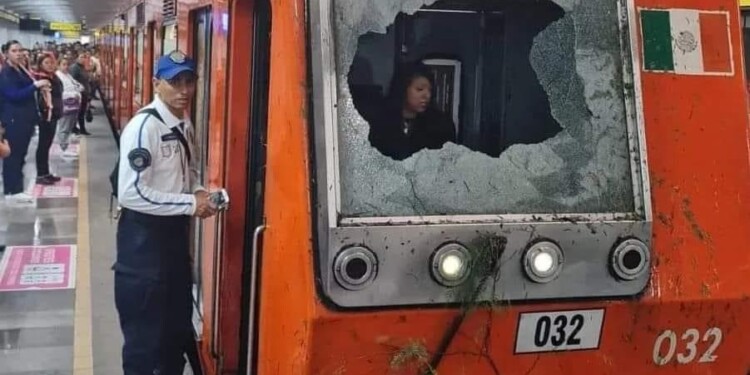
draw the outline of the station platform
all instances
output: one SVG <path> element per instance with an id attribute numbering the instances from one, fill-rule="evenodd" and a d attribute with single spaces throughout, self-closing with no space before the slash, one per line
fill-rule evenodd
<path id="1" fill-rule="evenodd" d="M 50 187 L 33 186 L 32 190 L 37 198 L 37 206 L 10 207 L 0 198 L 0 375 L 105 375 L 122 374 L 121 363 L 122 337 L 114 304 L 113 273 L 110 268 L 114 261 L 116 222 L 110 215 L 110 187 L 108 178 L 117 157 L 116 146 L 101 103 L 95 102 L 94 122 L 87 124 L 87 130 L 93 135 L 79 139 L 79 159 L 70 161 L 63 159 L 59 147 L 53 145 L 50 157 L 51 171 L 64 179 Z M 35 178 L 34 158 L 37 140 L 35 136 L 30 147 L 26 162 L 25 176 L 30 185 Z M 192 374 L 187 365 L 185 374 Z"/>

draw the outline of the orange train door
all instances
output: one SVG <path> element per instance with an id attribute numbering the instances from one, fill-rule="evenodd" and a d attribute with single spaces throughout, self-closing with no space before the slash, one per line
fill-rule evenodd
<path id="1" fill-rule="evenodd" d="M 139 24 L 135 30 L 134 51 L 134 79 L 135 79 L 132 99 L 133 113 L 137 112 L 141 107 L 147 104 L 144 100 L 143 92 L 144 92 L 147 79 L 150 75 L 144 68 L 144 63 L 146 44 L 146 37 L 143 26 Z"/>
<path id="2" fill-rule="evenodd" d="M 124 94 L 123 88 L 125 80 L 124 67 L 126 65 L 125 44 L 125 33 L 121 30 L 117 30 L 114 35 L 113 53 L 114 57 L 114 78 L 111 84 L 113 88 L 113 96 L 111 101 L 117 126 L 120 130 L 124 127 L 128 120 L 123 112 L 123 107 L 121 101 Z"/>
<path id="3" fill-rule="evenodd" d="M 198 150 L 193 156 L 197 165 L 199 182 L 204 186 L 208 186 L 208 140 L 211 129 L 209 107 L 211 87 L 211 42 L 212 28 L 211 7 L 206 7 L 190 11 L 191 54 L 196 62 L 197 81 L 196 85 L 197 89 L 191 116 L 193 121 L 195 143 Z M 206 306 L 212 306 L 213 301 L 205 299 L 206 295 L 210 297 L 214 294 L 206 291 L 211 288 L 215 270 L 207 260 L 215 259 L 216 245 L 206 250 L 205 231 L 211 221 L 205 222 L 195 219 L 192 226 L 192 249 L 194 286 L 193 290 L 195 309 L 194 324 L 197 332 L 203 332 L 202 324 L 209 324 L 213 327 L 213 322 L 205 321 L 207 311 L 211 310 Z M 204 339 L 208 339 L 212 346 L 215 341 L 213 337 Z M 207 255 L 206 251 L 213 251 L 215 255 Z"/>
<path id="4" fill-rule="evenodd" d="M 126 119 L 123 123 L 124 127 L 133 115 L 134 106 L 135 82 L 130 81 L 135 77 L 136 71 L 137 58 L 136 53 L 136 27 L 129 27 L 128 42 L 126 46 L 127 50 L 127 54 L 126 77 L 128 77 L 125 82 L 126 86 L 125 94 L 123 97 L 126 114 Z"/>
<path id="5" fill-rule="evenodd" d="M 267 134 L 268 130 L 268 99 L 269 81 L 271 32 L 271 7 L 268 0 L 256 0 L 254 6 L 252 48 L 252 59 L 249 131 L 248 137 L 249 155 L 247 183 L 244 259 L 242 281 L 242 303 L 240 327 L 240 343 L 239 374 L 256 375 L 258 358 L 258 317 L 260 265 L 262 246 L 262 234 L 265 229 L 265 215 L 264 208 Z"/>
<path id="6" fill-rule="evenodd" d="M 155 58 L 156 44 L 158 35 L 156 31 L 156 22 L 153 21 L 148 23 L 147 27 L 146 44 L 146 50 L 143 64 L 144 78 L 143 87 L 142 104 L 145 105 L 152 101 L 154 96 L 153 87 L 151 80 L 155 65 L 156 57 Z"/>
<path id="7" fill-rule="evenodd" d="M 750 84 L 748 84 L 747 79 L 750 75 L 748 72 L 748 61 L 750 61 L 750 7 L 746 6 L 749 4 L 745 1 L 741 2 L 744 6 L 741 6 L 740 11 L 740 15 L 742 31 L 742 44 L 743 58 L 745 62 L 745 68 L 746 88 L 750 94 Z M 748 110 L 750 113 L 750 100 L 748 103 Z"/>

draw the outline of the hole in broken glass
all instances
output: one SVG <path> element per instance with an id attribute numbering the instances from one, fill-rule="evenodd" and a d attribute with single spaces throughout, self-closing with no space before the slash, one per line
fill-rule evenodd
<path id="1" fill-rule="evenodd" d="M 495 157 L 514 144 L 532 144 L 542 142 L 556 135 L 563 129 L 551 113 L 549 99 L 534 71 L 530 59 L 531 48 L 537 35 L 553 22 L 560 20 L 565 14 L 562 8 L 548 0 L 522 3 L 504 0 L 492 2 L 441 1 L 412 15 L 400 13 L 385 34 L 368 33 L 359 37 L 357 52 L 347 78 L 354 105 L 359 113 L 370 125 L 368 140 L 382 154 L 397 160 L 402 160 L 423 149 L 440 149 L 449 141 Z M 518 23 L 505 20 L 520 18 L 526 21 Z"/>
<path id="2" fill-rule="evenodd" d="M 633 105 L 632 74 L 625 62 L 629 57 L 627 29 L 620 29 L 623 14 L 627 14 L 623 1 L 537 0 L 335 0 L 335 4 L 338 148 L 340 214 L 342 218 L 446 215 L 633 212 L 635 200 L 630 165 L 628 122 L 635 118 L 626 108 Z M 373 146 L 370 133 L 378 117 L 386 117 L 388 90 L 398 63 L 422 59 L 437 73 L 431 100 L 454 125 L 456 141 L 416 149 L 397 149 L 390 154 Z"/>

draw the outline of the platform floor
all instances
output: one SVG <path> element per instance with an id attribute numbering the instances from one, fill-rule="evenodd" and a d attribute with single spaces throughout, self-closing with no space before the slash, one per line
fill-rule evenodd
<path id="1" fill-rule="evenodd" d="M 46 197 L 38 198 L 36 207 L 8 207 L 0 194 L 0 375 L 107 375 L 122 374 L 120 353 L 122 338 L 114 305 L 112 264 L 114 260 L 116 222 L 110 219 L 109 208 L 110 187 L 108 178 L 116 159 L 116 146 L 100 102 L 94 102 L 99 112 L 87 127 L 92 136 L 80 138 L 80 160 L 71 162 L 63 160 L 54 150 L 50 158 L 53 173 L 67 179 L 54 188 L 36 192 Z M 25 175 L 30 184 L 35 178 L 34 156 L 37 141 L 36 135 L 29 150 Z"/>

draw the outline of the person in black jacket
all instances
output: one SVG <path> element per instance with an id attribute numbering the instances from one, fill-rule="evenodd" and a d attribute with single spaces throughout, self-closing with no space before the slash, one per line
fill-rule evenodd
<path id="1" fill-rule="evenodd" d="M 49 168 L 49 151 L 54 139 L 58 121 L 61 117 L 63 84 L 56 74 L 56 61 L 52 54 L 45 53 L 38 56 L 37 65 L 38 78 L 51 81 L 51 88 L 50 95 L 45 96 L 45 92 L 41 91 L 37 93 L 37 102 L 39 106 L 41 117 L 39 124 L 39 140 L 36 155 L 36 160 L 37 176 L 36 183 L 43 185 L 51 185 L 61 180 L 60 178 L 51 174 Z"/>
<path id="2" fill-rule="evenodd" d="M 372 145 L 385 155 L 397 160 L 403 160 L 423 149 L 441 149 L 446 142 L 455 142 L 456 138 L 455 125 L 451 119 L 432 105 L 432 90 L 433 84 L 429 70 L 423 64 L 407 64 L 398 69 L 391 84 L 385 110 L 371 121 L 369 139 Z"/>
<path id="3" fill-rule="evenodd" d="M 2 107 L 0 111 L 0 119 L 6 131 L 6 137 L 12 150 L 10 156 L 3 160 L 3 183 L 6 202 L 13 204 L 27 204 L 34 203 L 34 198 L 24 191 L 23 167 L 29 144 L 34 132 L 34 126 L 39 122 L 39 115 L 35 97 L 36 90 L 50 88 L 50 81 L 42 79 L 34 81 L 20 66 L 23 62 L 20 43 L 16 41 L 11 41 L 5 44 L 8 59 L 7 64 L 0 72 L 0 91 Z"/>
<path id="4" fill-rule="evenodd" d="M 84 86 L 84 90 L 82 93 L 81 106 L 78 113 L 78 126 L 72 133 L 84 135 L 90 135 L 85 126 L 86 120 L 86 115 L 89 109 L 89 100 L 90 102 L 89 94 L 91 90 L 89 73 L 86 67 L 88 58 L 86 51 L 81 51 L 76 58 L 76 63 L 70 66 L 69 70 L 73 78 L 78 82 Z"/>

